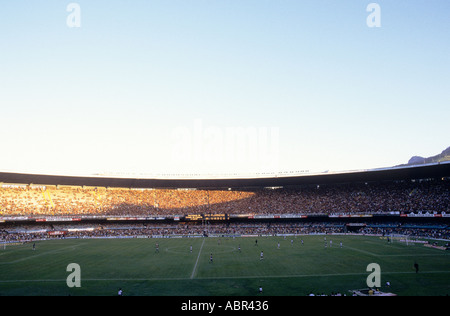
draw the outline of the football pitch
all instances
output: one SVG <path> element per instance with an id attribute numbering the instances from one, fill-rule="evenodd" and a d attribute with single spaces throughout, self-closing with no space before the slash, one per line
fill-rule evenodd
<path id="1" fill-rule="evenodd" d="M 373 262 L 380 266 L 381 290 L 403 296 L 434 295 L 438 296 L 450 294 L 450 252 L 426 247 L 420 244 L 408 245 L 400 242 L 390 243 L 379 237 L 326 235 L 326 242 L 323 234 L 292 237 L 238 237 L 180 238 L 86 239 L 65 239 L 36 242 L 36 249 L 32 250 L 33 243 L 5 246 L 0 249 L 0 295 L 67 296 L 114 296 L 120 287 L 127 296 L 305 296 L 311 293 L 328 295 L 339 292 L 348 295 L 352 294 L 350 290 L 367 288 L 367 279 L 372 271 L 367 271 L 367 266 Z M 74 270 L 67 269 L 70 262 L 79 265 L 79 287 L 68 287 L 67 279 L 72 280 Z M 419 273 L 414 268 L 414 263 L 419 264 Z"/>

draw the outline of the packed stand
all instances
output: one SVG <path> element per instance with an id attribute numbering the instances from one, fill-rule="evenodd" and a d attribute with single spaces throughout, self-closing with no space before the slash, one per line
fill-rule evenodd
<path id="1" fill-rule="evenodd" d="M 363 213 L 370 214 L 396 212 L 410 212 L 425 211 L 450 212 L 450 180 L 435 181 L 355 184 L 327 186 L 317 186 L 294 189 L 263 189 L 255 191 L 223 190 L 127 189 L 65 187 L 1 186 L 0 191 L 0 216 L 36 216 L 40 215 L 61 216 L 101 215 L 166 216 L 197 214 L 291 214 L 353 214 Z"/>
<path id="2" fill-rule="evenodd" d="M 337 234 L 349 233 L 344 222 L 325 223 L 321 222 L 254 223 L 215 223 L 211 224 L 191 223 L 136 223 L 130 223 L 72 224 L 48 224 L 44 225 L 26 224 L 19 226 L 12 224 L 5 224 L 0 227 L 0 243 L 23 242 L 34 240 L 60 238 L 136 238 L 140 237 L 149 238 L 155 237 L 190 236 L 235 236 L 256 235 L 261 236 L 294 235 Z M 450 240 L 450 227 L 446 225 L 416 225 L 397 223 L 391 223 L 382 227 L 375 224 L 366 226 L 350 233 L 354 234 L 388 236 L 395 235 L 407 235 L 411 238 L 430 238 Z M 55 235 L 51 232 L 60 232 Z"/>

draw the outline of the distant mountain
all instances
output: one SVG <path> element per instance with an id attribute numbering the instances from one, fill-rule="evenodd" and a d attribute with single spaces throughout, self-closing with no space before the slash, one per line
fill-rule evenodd
<path id="1" fill-rule="evenodd" d="M 446 161 L 450 161 L 450 147 L 446 149 L 440 154 L 430 157 L 426 158 L 418 156 L 414 156 L 408 161 L 407 165 L 416 165 L 432 163 L 436 163 Z"/>

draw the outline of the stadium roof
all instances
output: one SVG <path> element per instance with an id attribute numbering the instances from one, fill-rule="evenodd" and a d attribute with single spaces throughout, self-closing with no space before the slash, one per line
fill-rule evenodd
<path id="1" fill-rule="evenodd" d="M 415 166 L 405 166 L 389 168 L 357 171 L 351 171 L 335 173 L 325 173 L 294 176 L 281 176 L 245 178 L 213 179 L 154 179 L 107 177 L 93 176 L 74 176 L 52 175 L 32 174 L 0 172 L 0 183 L 9 184 L 77 186 L 124 188 L 133 188 L 178 189 L 182 188 L 189 189 L 255 189 L 269 187 L 293 187 L 309 185 L 321 185 L 345 183 L 392 181 L 433 178 L 437 179 L 446 177 L 450 177 L 450 162 Z"/>

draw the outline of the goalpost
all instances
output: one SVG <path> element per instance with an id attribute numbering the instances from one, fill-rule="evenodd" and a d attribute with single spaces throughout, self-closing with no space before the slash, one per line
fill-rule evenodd
<path id="1" fill-rule="evenodd" d="M 392 234 L 385 236 L 388 238 L 388 242 L 394 244 L 399 243 L 403 244 L 407 246 L 411 246 L 415 244 L 415 238 L 411 238 L 411 236 L 410 235 L 400 234 Z"/>

